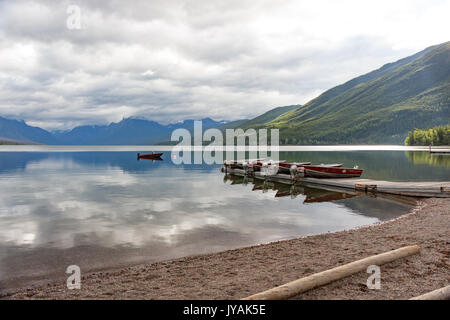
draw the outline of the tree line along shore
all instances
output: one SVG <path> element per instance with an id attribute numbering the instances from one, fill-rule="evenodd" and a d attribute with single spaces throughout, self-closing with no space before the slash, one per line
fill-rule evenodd
<path id="1" fill-rule="evenodd" d="M 409 132 L 407 137 L 405 140 L 405 145 L 410 146 L 425 146 L 429 145 L 434 146 L 450 145 L 450 124 L 445 126 L 439 126 L 428 129 L 416 129 Z"/>

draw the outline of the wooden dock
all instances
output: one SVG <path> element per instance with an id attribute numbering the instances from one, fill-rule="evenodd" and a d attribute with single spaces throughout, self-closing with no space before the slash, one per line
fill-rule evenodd
<path id="1" fill-rule="evenodd" d="M 285 174 L 265 175 L 260 172 L 246 172 L 241 169 L 233 169 L 227 168 L 226 172 L 232 174 L 252 176 L 256 178 L 288 184 L 292 184 L 303 183 L 316 186 L 331 187 L 356 190 L 371 193 L 381 193 L 405 196 L 424 197 L 435 197 L 450 198 L 450 181 L 438 182 L 418 182 L 414 181 L 402 182 L 395 182 L 378 180 L 354 178 L 323 179 L 297 176 L 292 176 Z"/>
<path id="2" fill-rule="evenodd" d="M 300 180 L 317 185 L 324 185 L 370 192 L 377 192 L 407 196 L 424 197 L 450 197 L 450 182 L 396 182 L 365 179 L 354 178 L 342 179 L 321 179 L 304 177 Z"/>

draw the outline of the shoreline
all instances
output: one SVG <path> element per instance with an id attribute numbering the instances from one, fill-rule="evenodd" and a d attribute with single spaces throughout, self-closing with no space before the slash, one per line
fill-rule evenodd
<path id="1" fill-rule="evenodd" d="M 410 212 L 395 219 L 353 229 L 274 242 L 209 254 L 191 256 L 160 262 L 134 265 L 121 268 L 109 269 L 88 273 L 82 277 L 82 290 L 67 290 L 65 280 L 46 283 L 30 288 L 19 288 L 1 297 L 5 299 L 239 299 L 314 273 L 376 254 L 408 245 L 418 244 L 422 249 L 420 254 L 381 266 L 381 290 L 368 290 L 366 284 L 368 274 L 363 272 L 302 294 L 292 299 L 407 299 L 442 287 L 450 283 L 450 199 L 430 198 L 419 202 Z"/>

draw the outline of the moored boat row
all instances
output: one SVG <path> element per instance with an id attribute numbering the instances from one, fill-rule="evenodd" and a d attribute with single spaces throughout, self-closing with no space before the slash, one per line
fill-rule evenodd
<path id="1" fill-rule="evenodd" d="M 234 169 L 240 169 L 252 172 L 260 172 L 267 175 L 286 174 L 293 176 L 299 176 L 319 178 L 343 178 L 360 177 L 364 171 L 356 166 L 353 168 L 342 168 L 343 164 L 328 164 L 312 165 L 311 162 L 286 162 L 285 160 L 277 161 L 262 159 L 253 159 L 255 160 L 237 161 L 225 161 L 224 164 L 226 170 L 227 168 Z"/>

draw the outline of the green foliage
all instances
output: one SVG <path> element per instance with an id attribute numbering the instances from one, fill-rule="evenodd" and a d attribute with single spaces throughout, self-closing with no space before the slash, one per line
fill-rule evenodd
<path id="1" fill-rule="evenodd" d="M 405 145 L 410 146 L 426 146 L 430 145 L 435 146 L 446 145 L 450 145 L 450 124 L 445 126 L 440 126 L 429 129 L 422 130 L 418 129 L 409 132 L 407 137 L 405 140 Z"/>
<path id="2" fill-rule="evenodd" d="M 288 112 L 296 109 L 301 107 L 301 105 L 293 105 L 287 106 L 277 107 L 268 111 L 263 114 L 252 119 L 247 119 L 234 121 L 217 127 L 220 130 L 224 131 L 227 129 L 235 129 L 240 128 L 244 129 L 261 127 L 264 124 L 273 120 L 279 116 Z"/>
<path id="3" fill-rule="evenodd" d="M 443 44 L 429 48 L 410 57 L 386 65 L 379 69 L 331 89 L 301 107 L 285 113 L 270 121 L 264 123 L 261 127 L 272 128 L 280 128 L 281 143 L 291 143 L 294 138 L 297 143 L 306 144 L 377 143 L 403 143 L 408 132 L 416 128 L 425 128 L 448 124 L 450 117 L 450 41 Z"/>
<path id="4" fill-rule="evenodd" d="M 284 114 L 293 110 L 295 110 L 301 107 L 301 105 L 292 105 L 290 106 L 278 107 L 270 110 L 267 112 L 257 117 L 247 121 L 246 122 L 241 124 L 241 126 L 247 128 L 251 128 L 271 121 Z"/>

